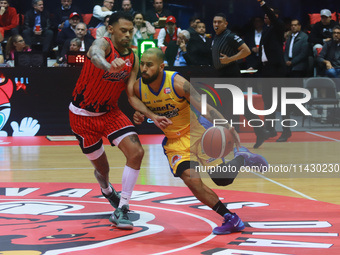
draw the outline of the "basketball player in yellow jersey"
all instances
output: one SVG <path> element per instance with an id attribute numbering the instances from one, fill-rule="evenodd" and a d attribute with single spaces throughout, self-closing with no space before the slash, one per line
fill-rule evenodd
<path id="1" fill-rule="evenodd" d="M 200 139 L 205 129 L 198 121 L 196 116 L 190 113 L 190 104 L 199 111 L 201 106 L 200 96 L 188 81 L 176 73 L 168 71 L 164 71 L 164 55 L 162 51 L 156 48 L 151 48 L 143 53 L 140 63 L 140 69 L 142 78 L 136 81 L 133 88 L 133 92 L 131 90 L 127 93 L 133 93 L 153 112 L 160 116 L 164 116 L 170 119 L 172 124 L 162 129 L 166 137 L 163 142 L 163 147 L 173 173 L 175 177 L 180 177 L 193 193 L 200 201 L 214 210 L 224 218 L 222 226 L 214 228 L 213 233 L 218 234 L 228 234 L 243 230 L 245 226 L 241 220 L 236 214 L 229 211 L 226 207 L 219 199 L 216 193 L 204 184 L 195 168 L 200 164 L 206 164 L 212 160 L 214 164 L 218 163 L 226 167 L 230 166 L 239 170 L 241 166 L 257 166 L 260 168 L 268 165 L 267 161 L 260 155 L 250 153 L 245 147 L 239 147 L 239 138 L 235 130 L 231 129 L 238 149 L 234 150 L 235 158 L 227 163 L 223 163 L 221 159 L 212 159 L 201 153 Z M 217 178 L 211 176 L 214 182 L 218 185 L 225 186 L 231 184 L 236 176 L 238 171 L 235 175 L 224 178 Z M 206 118 L 211 121 L 218 118 L 223 120 L 223 116 L 215 109 L 208 105 L 207 115 Z M 144 119 L 144 115 L 137 111 L 134 115 L 134 122 L 139 125 Z M 195 141 L 190 144 L 190 137 Z"/>

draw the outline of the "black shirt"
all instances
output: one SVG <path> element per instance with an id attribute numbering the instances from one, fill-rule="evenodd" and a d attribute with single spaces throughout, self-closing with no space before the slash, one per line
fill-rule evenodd
<path id="1" fill-rule="evenodd" d="M 227 55 L 229 57 L 233 56 L 239 52 L 238 48 L 245 42 L 240 38 L 240 37 L 230 31 L 230 30 L 226 29 L 222 34 L 216 35 L 213 41 L 212 46 L 212 53 L 213 63 L 214 67 L 218 70 L 229 67 L 229 66 L 236 65 L 235 61 L 228 64 L 221 64 L 220 59 L 220 53 Z"/>

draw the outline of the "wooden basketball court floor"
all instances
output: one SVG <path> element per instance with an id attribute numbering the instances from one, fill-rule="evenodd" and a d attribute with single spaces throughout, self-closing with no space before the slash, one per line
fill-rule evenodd
<path id="1" fill-rule="evenodd" d="M 269 140 L 256 150 L 252 149 L 254 138 L 246 134 L 241 134 L 242 145 L 257 153 L 263 155 L 273 167 L 273 173 L 260 174 L 241 172 L 233 184 L 222 189 L 263 193 L 317 200 L 336 204 L 340 204 L 340 161 L 339 157 L 340 145 L 340 132 L 333 132 L 311 132 L 308 137 L 313 138 L 301 139 L 309 132 L 295 132 L 289 142 L 283 143 L 277 143 L 273 140 Z M 79 147 L 74 143 L 54 143 L 47 145 L 21 146 L 26 144 L 22 138 L 0 138 L 0 155 L 0 182 L 60 182 L 83 183 L 96 183 L 93 173 L 93 166 L 81 152 Z M 169 186 L 185 186 L 180 178 L 173 178 L 159 141 L 161 140 L 158 135 L 156 140 L 149 136 L 148 142 L 144 143 L 145 154 L 137 184 Z M 117 184 L 121 183 L 122 170 L 125 163 L 123 154 L 116 148 L 105 145 L 105 149 L 108 156 L 111 170 L 110 181 Z M 203 173 L 203 180 L 210 188 L 219 189 L 209 178 L 205 178 Z M 12 139 L 10 144 L 6 139 Z M 233 156 L 228 154 L 227 159 Z"/>
<path id="2" fill-rule="evenodd" d="M 255 254 L 291 254 L 312 255 L 321 253 L 330 254 L 339 254 L 340 248 L 339 241 L 340 169 L 340 131 L 331 132 L 294 132 L 288 143 L 276 143 L 274 139 L 267 141 L 257 150 L 252 149 L 255 139 L 253 133 L 240 133 L 242 145 L 264 156 L 272 167 L 272 173 L 240 173 L 232 185 L 225 187 L 218 187 L 203 173 L 203 181 L 223 198 L 222 202 L 233 207 L 237 204 L 249 204 L 237 211 L 245 219 L 246 229 L 242 232 L 219 236 L 211 234 L 211 229 L 222 221 L 220 217 L 209 210 L 197 210 L 200 205 L 197 200 L 194 205 L 162 205 L 155 199 L 131 201 L 132 211 L 129 216 L 134 218 L 135 229 L 129 233 L 111 227 L 108 218 L 112 209 L 106 200 L 98 201 L 99 187 L 94 177 L 92 165 L 82 153 L 76 141 L 51 142 L 44 137 L 14 137 L 0 138 L 0 180 L 1 210 L 6 213 L 1 216 L 0 254 L 9 255 L 74 254 L 91 255 L 99 253 L 108 254 L 203 254 L 241 254 L 250 249 Z M 145 152 L 136 188 L 136 192 L 171 194 L 159 201 L 188 198 L 192 195 L 180 179 L 172 176 L 161 146 L 162 135 L 140 136 Z M 123 154 L 116 148 L 112 148 L 104 142 L 110 165 L 110 182 L 120 190 L 122 172 L 125 162 Z M 97 196 L 73 197 L 47 198 L 51 193 L 68 191 L 70 187 L 93 190 Z M 55 206 L 62 208 L 85 208 L 79 211 L 79 216 L 56 211 Z M 21 193 L 25 194 L 27 189 L 35 190 L 39 188 L 40 192 L 25 197 L 13 195 Z M 251 224 L 267 224 L 279 225 L 264 230 Z M 295 230 L 288 227 L 283 230 L 279 226 L 290 223 Z M 321 224 L 321 228 L 309 228 Z M 78 237 L 86 241 L 78 243 Z M 231 159 L 234 155 L 228 155 L 226 159 Z M 170 224 L 166 221 L 173 219 Z"/>

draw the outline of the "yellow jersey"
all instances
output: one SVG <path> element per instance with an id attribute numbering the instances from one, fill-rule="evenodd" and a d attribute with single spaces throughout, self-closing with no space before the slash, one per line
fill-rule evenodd
<path id="1" fill-rule="evenodd" d="M 172 120 L 172 125 L 170 125 L 165 129 L 163 131 L 166 137 L 171 138 L 178 137 L 190 131 L 190 121 L 193 115 L 195 114 L 191 113 L 190 103 L 183 97 L 179 96 L 176 92 L 174 88 L 174 77 L 179 73 L 170 71 L 163 71 L 163 79 L 160 87 L 158 91 L 154 91 L 150 88 L 148 84 L 143 83 L 142 79 L 140 79 L 139 83 L 140 99 L 151 111 L 160 116 L 164 116 Z"/>

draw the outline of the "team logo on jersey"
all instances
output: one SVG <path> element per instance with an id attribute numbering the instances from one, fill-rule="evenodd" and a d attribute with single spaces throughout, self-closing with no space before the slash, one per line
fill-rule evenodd
<path id="1" fill-rule="evenodd" d="M 171 89 L 167 87 L 167 88 L 164 89 L 164 93 L 166 94 L 170 94 L 171 93 Z"/>
<path id="2" fill-rule="evenodd" d="M 130 60 L 131 59 L 127 59 L 126 61 L 125 59 L 126 65 L 126 66 L 130 66 L 128 67 L 132 66 L 132 64 Z"/>
<path id="3" fill-rule="evenodd" d="M 171 162 L 172 167 L 180 160 L 182 159 L 182 156 L 178 155 L 176 155 L 172 157 Z"/>

